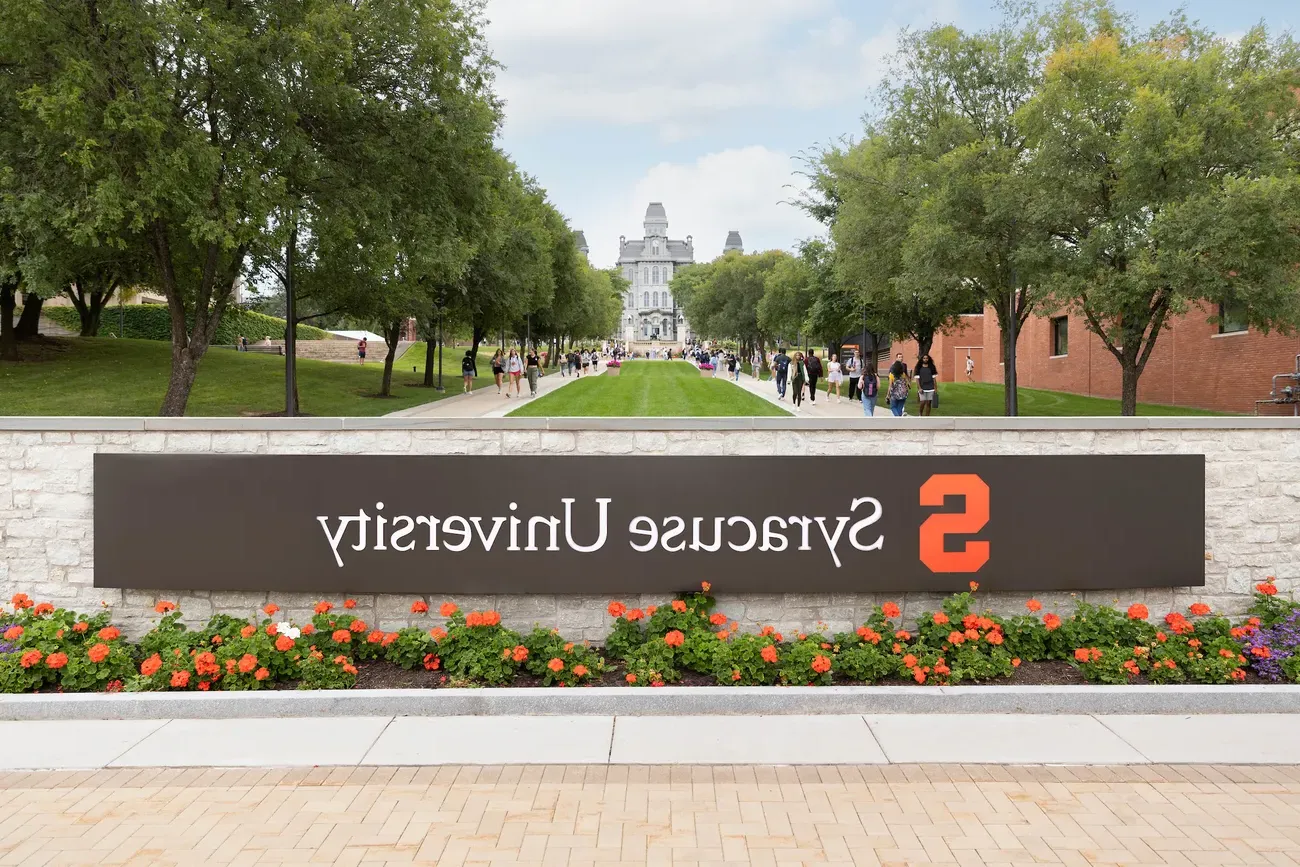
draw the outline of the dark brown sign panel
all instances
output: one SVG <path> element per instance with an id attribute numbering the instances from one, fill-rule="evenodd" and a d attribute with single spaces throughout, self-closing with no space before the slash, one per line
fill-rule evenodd
<path id="1" fill-rule="evenodd" d="M 95 586 L 142 589 L 245 589 L 339 593 L 673 593 L 708 579 L 724 592 L 845 592 L 961 589 L 973 578 L 989 590 L 1068 590 L 1204 585 L 1204 456 L 1193 455 L 1123 456 L 865 456 L 810 457 L 101 455 L 95 457 Z"/>

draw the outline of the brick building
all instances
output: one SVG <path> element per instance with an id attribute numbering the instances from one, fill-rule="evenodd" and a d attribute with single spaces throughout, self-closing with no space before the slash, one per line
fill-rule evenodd
<path id="1" fill-rule="evenodd" d="M 1300 346 L 1299 335 L 1263 334 L 1235 321 L 1229 309 L 1222 326 L 1208 320 L 1218 312 L 1202 306 L 1174 320 L 1159 338 L 1139 382 L 1139 402 L 1180 406 L 1241 413 L 1253 413 L 1256 400 L 1269 398 L 1273 374 L 1295 372 Z M 1018 339 L 1017 372 L 1019 386 L 1118 399 L 1121 386 L 1121 367 L 1080 316 L 1063 314 L 1030 317 Z M 936 337 L 931 352 L 942 381 L 964 381 L 967 354 L 975 361 L 975 381 L 1000 384 L 1003 380 L 998 319 L 990 308 L 983 313 L 964 316 L 958 326 Z M 916 360 L 916 343 L 910 340 L 895 343 L 889 357 L 901 350 L 910 367 Z M 1264 407 L 1260 414 L 1291 414 L 1292 407 Z M 881 358 L 882 371 L 890 361 Z"/>

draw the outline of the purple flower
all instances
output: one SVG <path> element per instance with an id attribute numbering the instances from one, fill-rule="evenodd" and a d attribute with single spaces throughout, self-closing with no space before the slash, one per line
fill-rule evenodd
<path id="1" fill-rule="evenodd" d="M 17 644 L 0 640 L 0 655 L 11 653 L 17 650 Z"/>
<path id="2" fill-rule="evenodd" d="M 1252 669 L 1261 677 L 1274 681 L 1283 680 L 1282 662 L 1300 650 L 1300 608 L 1297 608 L 1284 620 L 1271 627 L 1258 629 L 1241 639 L 1244 653 L 1248 660 Z M 1263 647 L 1269 648 L 1269 655 L 1266 659 L 1256 656 L 1251 651 Z"/>

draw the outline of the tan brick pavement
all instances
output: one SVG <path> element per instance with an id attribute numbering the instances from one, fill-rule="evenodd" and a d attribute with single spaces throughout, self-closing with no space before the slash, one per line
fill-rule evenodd
<path id="1" fill-rule="evenodd" d="M 42 865 L 489 864 L 949 864 L 1300 865 L 1300 767 L 1139 766 L 1119 767 L 895 766 L 867 767 L 702 767 L 548 766 L 262 770 L 166 769 L 0 774 L 0 864 Z"/>

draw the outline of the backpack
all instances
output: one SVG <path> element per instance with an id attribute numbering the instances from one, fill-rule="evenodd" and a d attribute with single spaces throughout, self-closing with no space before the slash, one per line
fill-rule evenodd
<path id="1" fill-rule="evenodd" d="M 774 360 L 776 369 L 778 372 L 783 373 L 787 372 L 791 360 L 786 356 L 780 356 Z"/>
<path id="2" fill-rule="evenodd" d="M 909 393 L 910 387 L 908 381 L 904 378 L 895 378 L 889 387 L 888 396 L 889 400 L 905 400 Z"/>
<path id="3" fill-rule="evenodd" d="M 813 356 L 808 359 L 806 365 L 809 376 L 819 378 L 823 376 L 823 370 L 820 358 Z"/>

